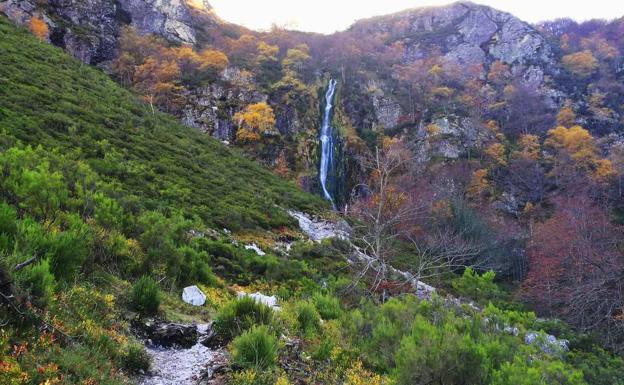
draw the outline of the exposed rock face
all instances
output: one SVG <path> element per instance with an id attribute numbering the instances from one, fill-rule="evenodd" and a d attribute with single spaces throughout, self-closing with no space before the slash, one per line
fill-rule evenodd
<path id="1" fill-rule="evenodd" d="M 37 7 L 33 1 L 15 0 L 0 0 L 0 12 L 4 14 L 11 20 L 19 24 L 25 24 L 35 11 Z"/>
<path id="2" fill-rule="evenodd" d="M 86 64 L 99 64 L 113 59 L 121 26 L 133 25 L 140 34 L 153 33 L 175 43 L 195 44 L 197 38 L 192 24 L 191 9 L 184 0 L 49 0 L 47 5 L 41 5 L 35 0 L 0 0 L 0 11 L 16 23 L 24 25 L 33 15 L 40 17 L 48 24 L 50 31 L 50 39 L 52 43 L 65 49 L 71 54 Z M 207 2 L 203 5 L 209 9 Z"/>
<path id="3" fill-rule="evenodd" d="M 404 61 L 409 62 L 425 57 L 434 46 L 439 47 L 444 55 L 462 65 L 482 64 L 487 65 L 494 60 L 499 60 L 514 67 L 519 71 L 527 71 L 534 63 L 549 69 L 554 65 L 554 59 L 549 45 L 536 29 L 507 13 L 468 2 L 458 2 L 448 6 L 421 8 L 366 20 L 356 23 L 352 28 L 353 34 L 385 32 L 405 43 Z"/>
<path id="4" fill-rule="evenodd" d="M 186 125 L 197 129 L 223 141 L 230 141 L 235 137 L 236 129 L 233 122 L 233 116 L 247 105 L 267 100 L 267 96 L 257 91 L 252 91 L 248 84 L 226 86 L 216 83 L 209 86 L 192 90 L 184 94 L 185 105 L 181 113 L 182 122 Z M 235 69 L 227 69 L 223 81 L 231 81 L 231 73 L 238 71 Z M 235 84 L 239 82 L 234 79 Z"/>
<path id="5" fill-rule="evenodd" d="M 119 2 L 119 6 L 131 16 L 132 25 L 141 33 L 150 33 L 162 36 L 173 42 L 190 44 L 194 44 L 196 41 L 195 31 L 192 25 L 192 21 L 190 11 L 188 6 L 184 0 L 126 0 Z"/>
<path id="6" fill-rule="evenodd" d="M 356 36 L 383 35 L 390 43 L 400 43 L 403 48 L 402 60 L 405 65 L 439 54 L 446 62 L 467 73 L 469 69 L 479 69 L 474 76 L 478 76 L 484 79 L 493 62 L 500 61 L 509 66 L 512 75 L 519 78 L 532 89 L 539 89 L 541 94 L 551 100 L 561 96 L 550 84 L 545 84 L 546 75 L 554 75 L 558 71 L 555 57 L 550 45 L 536 29 L 508 13 L 468 2 L 459 2 L 447 6 L 419 8 L 359 21 L 347 32 Z M 370 93 L 370 98 L 376 120 L 371 127 L 379 126 L 385 129 L 396 127 L 402 115 L 407 115 L 407 111 L 392 100 L 393 87 L 391 82 L 376 81 Z M 441 142 L 439 150 L 454 158 L 461 152 L 448 142 Z M 353 123 L 362 121 L 361 116 L 353 116 L 357 109 L 352 107 L 349 111 Z"/>
<path id="7" fill-rule="evenodd" d="M 478 123 L 469 118 L 464 118 L 452 115 L 436 118 L 429 124 L 422 124 L 418 131 L 417 136 L 422 139 L 419 142 L 419 160 L 426 161 L 433 157 L 437 157 L 451 159 L 456 159 L 467 154 L 472 149 L 479 148 L 492 134 L 484 128 Z M 436 127 L 437 132 L 428 132 L 426 126 L 432 126 Z"/>
<path id="8" fill-rule="evenodd" d="M 312 218 L 307 214 L 295 211 L 289 211 L 288 214 L 298 220 L 299 226 L 303 233 L 304 233 L 312 240 L 316 242 L 320 242 L 325 239 L 332 238 L 349 239 L 351 230 L 346 222 L 342 221 L 336 223 L 323 220 L 316 220 Z"/>

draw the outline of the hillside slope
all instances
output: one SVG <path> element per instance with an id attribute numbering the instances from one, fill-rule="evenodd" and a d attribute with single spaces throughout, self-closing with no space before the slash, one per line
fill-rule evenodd
<path id="1" fill-rule="evenodd" d="M 447 290 L 466 301 L 431 294 L 426 299 L 407 294 L 401 282 L 386 282 L 383 295 L 352 274 L 346 261 L 351 245 L 336 239 L 317 243 L 300 240 L 285 207 L 318 212 L 327 206 L 318 198 L 304 193 L 213 140 L 147 108 L 97 70 L 84 65 L 0 19 L 0 259 L 0 384 L 127 384 L 150 367 L 144 348 L 131 332 L 130 323 L 139 330 L 155 316 L 171 322 L 215 322 L 208 345 L 229 343 L 232 360 L 218 381 L 239 385 L 313 384 L 442 384 L 549 385 L 622 384 L 623 361 L 596 347 L 591 339 L 557 322 L 538 319 L 497 287 L 494 272 L 481 275 L 468 268 L 462 277 L 448 274 Z M 280 312 L 247 299 L 235 300 L 239 290 L 279 296 Z M 208 295 L 201 308 L 184 304 L 179 297 L 182 286 L 197 285 Z M 192 343 L 197 343 L 197 327 L 174 325 L 173 330 L 190 330 Z M 385 302 L 386 288 L 402 294 Z M 406 265 L 420 257 L 410 253 Z M 471 212 L 463 210 L 466 223 Z M 220 231 L 222 225 L 236 232 Z M 555 340 L 548 333 L 570 341 Z"/>
<path id="2" fill-rule="evenodd" d="M 235 243 L 233 234 L 259 233 L 266 237 L 295 234 L 296 221 L 287 214 L 288 208 L 322 212 L 328 206 L 319 198 L 304 192 L 215 140 L 179 124 L 173 117 L 153 112 L 95 68 L 84 65 L 61 50 L 38 40 L 0 17 L 0 275 L 0 384 L 52 383 L 129 384 L 129 375 L 147 369 L 149 363 L 142 347 L 130 333 L 130 323 L 138 313 L 179 319 L 207 320 L 216 305 L 230 298 L 226 284 L 247 284 L 253 280 L 289 279 L 311 274 L 304 263 L 284 259 L 268 252 L 262 256 Z M 183 303 L 177 294 L 184 285 L 199 285 L 211 295 L 209 307 L 197 309 Z"/>
<path id="3" fill-rule="evenodd" d="M 174 206 L 188 216 L 196 215 L 208 223 L 237 230 L 243 227 L 263 226 L 269 228 L 293 223 L 284 212 L 274 207 L 306 209 L 313 211 L 322 207 L 321 200 L 301 192 L 293 185 L 282 181 L 265 169 L 239 155 L 212 139 L 180 124 L 173 118 L 160 114 L 153 115 L 146 107 L 135 101 L 135 97 L 115 84 L 105 75 L 68 57 L 61 50 L 37 41 L 23 31 L 19 31 L 3 18 L 0 22 L 0 51 L 0 124 L 6 136 L 15 138 L 25 144 L 40 145 L 49 150 L 57 148 L 63 153 L 73 153 L 75 158 L 85 160 L 108 181 L 118 183 L 125 197 L 134 196 L 139 200 L 141 206 L 153 209 L 170 209 Z"/>

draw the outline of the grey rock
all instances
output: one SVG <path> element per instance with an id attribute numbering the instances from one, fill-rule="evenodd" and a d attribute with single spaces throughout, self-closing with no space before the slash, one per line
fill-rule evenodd
<path id="1" fill-rule="evenodd" d="M 148 345 L 153 346 L 157 346 L 167 348 L 173 347 L 184 348 L 190 348 L 198 342 L 199 331 L 196 325 L 187 325 L 172 323 L 166 323 L 155 320 L 147 320 L 140 322 L 135 322 L 133 326 L 135 333 L 145 340 Z"/>
<path id="2" fill-rule="evenodd" d="M 267 254 L 254 243 L 250 244 L 243 247 L 247 250 L 251 250 L 254 251 L 257 255 L 261 256 L 265 256 L 263 255 Z"/>
<path id="3" fill-rule="evenodd" d="M 504 191 L 499 200 L 493 203 L 493 207 L 496 209 L 504 212 L 511 215 L 518 215 L 520 207 L 520 204 L 514 195 Z"/>
<path id="4" fill-rule="evenodd" d="M 433 157 L 439 157 L 449 159 L 456 159 L 467 154 L 472 149 L 481 148 L 492 135 L 489 131 L 482 127 L 480 123 L 476 122 L 469 118 L 464 118 L 454 115 L 448 115 L 435 118 L 430 122 L 426 124 L 421 124 L 416 135 L 420 138 L 418 149 L 417 147 L 419 161 L 426 161 Z M 436 133 L 427 132 L 426 127 L 430 124 L 435 125 L 440 131 Z"/>
<path id="5" fill-rule="evenodd" d="M 351 232 L 349 225 L 344 220 L 337 223 L 321 220 L 317 220 L 304 213 L 290 210 L 288 212 L 290 216 L 298 220 L 299 227 L 310 239 L 316 242 L 319 242 L 325 239 L 332 238 L 348 239 Z"/>
<path id="6" fill-rule="evenodd" d="M 270 307 L 275 310 L 279 310 L 279 306 L 277 304 L 278 300 L 276 296 L 267 296 L 259 292 L 251 294 L 246 293 L 242 292 L 237 293 L 237 298 L 242 298 L 247 297 L 252 299 L 256 302 Z"/>
<path id="7" fill-rule="evenodd" d="M 372 95 L 372 102 L 377 121 L 383 129 L 390 129 L 397 126 L 402 112 L 401 107 L 397 101 L 392 96 L 385 92 L 383 88 L 384 86 L 381 82 L 375 81 L 368 81 L 367 88 Z"/>
<path id="8" fill-rule="evenodd" d="M 205 304 L 206 298 L 205 294 L 196 286 L 194 285 L 192 286 L 188 286 L 183 289 L 182 297 L 183 301 L 190 305 L 197 306 L 202 306 Z"/>
<path id="9" fill-rule="evenodd" d="M 181 0 L 126 0 L 119 2 L 121 8 L 131 16 L 132 24 L 140 33 L 149 33 L 159 35 L 175 43 L 194 44 L 196 41 L 195 31 L 192 25 L 192 20 L 190 10 L 185 1 Z"/>
<path id="10" fill-rule="evenodd" d="M 47 7 L 40 6 L 35 0 L 0 0 L 0 11 L 17 24 L 23 25 L 34 15 L 40 16 L 49 25 L 52 43 L 63 48 L 75 57 L 87 64 L 95 64 L 106 63 L 114 58 L 121 27 L 132 24 L 140 34 L 155 34 L 175 43 L 188 44 L 196 44 L 196 36 L 190 8 L 184 0 L 49 0 Z"/>
<path id="11" fill-rule="evenodd" d="M 552 335 L 546 334 L 542 332 L 527 332 L 524 338 L 525 344 L 530 345 L 535 345 L 542 351 L 547 354 L 552 355 L 561 355 L 561 353 L 569 350 L 569 341 L 564 339 L 559 339 Z"/>

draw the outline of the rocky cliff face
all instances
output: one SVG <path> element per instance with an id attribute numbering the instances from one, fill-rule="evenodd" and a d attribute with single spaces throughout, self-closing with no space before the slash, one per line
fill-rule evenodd
<path id="1" fill-rule="evenodd" d="M 552 48 L 542 35 L 532 26 L 507 13 L 469 2 L 459 2 L 447 6 L 412 9 L 395 14 L 363 20 L 353 25 L 347 33 L 358 39 L 364 39 L 369 36 L 382 36 L 388 46 L 398 45 L 402 49 L 401 61 L 404 66 L 438 55 L 446 63 L 456 66 L 466 78 L 471 76 L 487 84 L 480 92 L 488 93 L 487 74 L 494 62 L 500 62 L 508 66 L 511 78 L 520 79 L 522 86 L 542 96 L 545 104 L 555 107 L 563 96 L 550 79 L 560 71 Z M 376 79 L 368 82 L 366 99 L 374 112 L 368 128 L 395 131 L 401 124 L 401 117 L 411 113 L 396 93 L 398 73 L 388 68 L 389 76 L 382 77 L 377 73 L 371 74 Z M 474 140 L 476 127 L 472 120 L 450 112 L 446 115 L 421 116 L 420 124 L 411 131 L 422 134 L 422 127 L 432 123 L 449 129 L 444 134 L 446 139 L 427 145 L 427 156 L 439 156 L 453 159 L 465 154 L 472 146 L 479 146 L 480 140 Z M 354 122 L 363 122 L 362 115 L 357 106 L 347 106 Z"/>
<path id="2" fill-rule="evenodd" d="M 446 6 L 414 9 L 391 15 L 364 20 L 357 23 L 351 28 L 351 32 L 357 35 L 364 35 L 374 33 L 386 33 L 390 42 L 403 41 L 404 50 L 403 61 L 409 63 L 429 55 L 432 49 L 439 49 L 444 57 L 455 62 L 465 68 L 474 65 L 483 65 L 486 69 L 493 61 L 498 60 L 511 66 L 514 73 L 523 73 L 527 82 L 538 85 L 543 82 L 544 73 L 555 71 L 555 62 L 551 48 L 537 30 L 510 14 L 488 7 L 466 2 L 460 2 Z"/>
<path id="3" fill-rule="evenodd" d="M 256 90 L 249 79 L 242 76 L 239 69 L 231 67 L 223 73 L 221 84 L 213 84 L 209 86 L 190 90 L 184 95 L 185 103 L 181 113 L 181 119 L 184 124 L 195 128 L 224 142 L 229 142 L 235 137 L 236 127 L 233 121 L 233 116 L 248 104 L 268 101 L 268 96 Z"/>
<path id="4" fill-rule="evenodd" d="M 196 44 L 196 33 L 192 23 L 191 8 L 184 0 L 49 0 L 46 5 L 34 0 L 0 0 L 0 11 L 19 24 L 24 24 L 34 15 L 42 18 L 49 25 L 51 42 L 56 45 L 62 47 L 78 59 L 88 64 L 97 64 L 104 63 L 114 58 L 120 27 L 131 24 L 141 34 L 155 34 L 175 43 Z M 209 9 L 210 5 L 204 2 L 204 8 Z"/>

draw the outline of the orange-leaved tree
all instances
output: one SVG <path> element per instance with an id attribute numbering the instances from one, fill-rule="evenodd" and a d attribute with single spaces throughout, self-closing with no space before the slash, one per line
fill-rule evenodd
<path id="1" fill-rule="evenodd" d="M 173 111 L 179 106 L 180 100 L 179 96 L 182 89 L 179 85 L 180 73 L 180 69 L 176 62 L 172 61 L 161 61 L 154 57 L 149 57 L 143 64 L 137 67 L 135 72 L 136 82 L 135 86 L 137 90 L 143 94 L 144 99 L 150 106 L 153 113 L 155 105 L 163 107 L 168 111 Z"/>
<path id="2" fill-rule="evenodd" d="M 47 24 L 40 18 L 36 16 L 32 16 L 28 21 L 27 26 L 30 32 L 34 35 L 41 40 L 46 40 L 49 35 L 49 29 Z"/>

